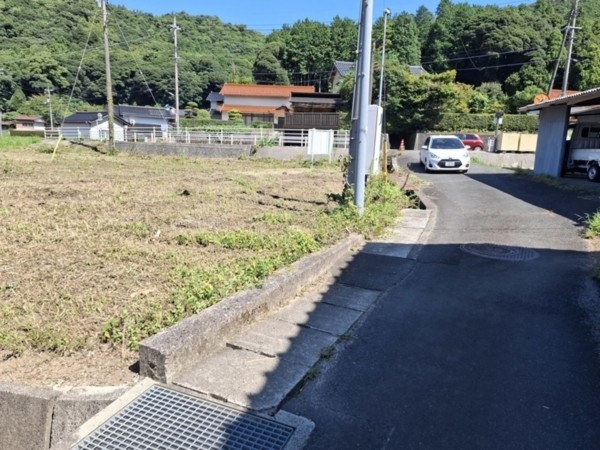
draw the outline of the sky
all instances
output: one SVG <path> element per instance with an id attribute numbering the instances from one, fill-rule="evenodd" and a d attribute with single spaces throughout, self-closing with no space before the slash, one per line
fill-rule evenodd
<path id="1" fill-rule="evenodd" d="M 266 34 L 287 24 L 291 25 L 297 21 L 307 18 L 328 24 L 337 15 L 358 20 L 362 0 L 304 0 L 300 1 L 288 0 L 220 0 L 216 1 L 188 0 L 108 0 L 109 4 L 121 5 L 131 9 L 159 15 L 180 12 L 185 12 L 192 15 L 206 15 L 217 16 L 224 22 L 245 25 L 249 28 Z M 394 15 L 404 11 L 413 13 L 422 5 L 426 6 L 431 12 L 435 12 L 440 0 L 374 0 L 374 14 L 375 18 L 382 15 L 385 8 L 389 8 Z M 532 3 L 534 0 L 465 0 L 469 4 L 484 5 L 495 4 L 499 6 L 516 6 L 523 3 Z"/>

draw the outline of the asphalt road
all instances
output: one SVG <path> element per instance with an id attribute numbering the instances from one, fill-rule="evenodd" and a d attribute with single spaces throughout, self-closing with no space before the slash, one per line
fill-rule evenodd
<path id="1" fill-rule="evenodd" d="M 325 449 L 596 449 L 600 448 L 600 365 L 597 348 L 579 301 L 589 293 L 589 257 L 577 219 L 600 208 L 599 195 L 561 190 L 502 169 L 474 166 L 468 174 L 419 174 L 430 183 L 423 188 L 425 203 L 436 210 L 425 241 L 414 260 L 360 254 L 340 278 L 340 282 L 382 290 L 381 297 L 344 346 L 298 394 L 283 405 L 283 409 L 315 421 L 316 427 L 306 448 Z M 400 162 L 419 172 L 416 153 L 409 152 Z M 466 250 L 484 250 L 484 256 L 474 255 Z"/>

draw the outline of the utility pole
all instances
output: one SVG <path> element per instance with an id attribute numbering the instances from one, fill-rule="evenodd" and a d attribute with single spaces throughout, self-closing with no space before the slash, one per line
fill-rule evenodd
<path id="1" fill-rule="evenodd" d="M 568 86 L 568 82 L 573 49 L 575 35 L 575 31 L 582 28 L 576 27 L 576 22 L 578 11 L 579 0 L 575 0 L 575 3 L 570 16 L 569 24 L 567 27 L 565 32 L 569 34 L 568 41 L 569 41 L 568 48 L 567 57 L 562 87 L 561 96 L 565 96 Z"/>
<path id="2" fill-rule="evenodd" d="M 362 4 L 360 20 L 360 38 L 358 54 L 355 93 L 353 104 L 353 110 L 357 115 L 353 117 L 351 150 L 355 194 L 354 202 L 360 214 L 364 213 L 366 167 L 368 122 L 368 112 L 370 97 L 371 79 L 371 52 L 373 9 L 373 0 L 361 0 Z"/>
<path id="3" fill-rule="evenodd" d="M 177 33 L 182 29 L 177 25 L 176 18 L 174 14 L 173 19 L 173 25 L 170 26 L 173 32 L 174 36 L 174 46 L 175 54 L 174 52 L 175 72 L 175 117 L 176 129 L 179 133 L 180 128 L 179 105 L 179 68 L 178 61 L 179 63 L 178 50 L 178 37 Z"/>
<path id="4" fill-rule="evenodd" d="M 382 52 L 381 65 L 380 76 L 379 91 L 378 106 L 381 107 L 382 103 L 384 84 L 384 70 L 386 54 L 386 44 L 387 26 L 387 22 L 388 18 L 391 14 L 391 10 L 387 7 L 384 11 L 384 26 L 383 35 Z"/>
<path id="5" fill-rule="evenodd" d="M 2 114 L 2 110 L 0 107 L 0 136 L 3 136 L 3 132 L 2 119 L 3 119 Z M 2 68 L 0 68 L 0 75 L 3 75 L 4 73 L 4 69 Z"/>
<path id="6" fill-rule="evenodd" d="M 108 29 L 108 23 L 107 0 L 98 0 L 99 5 L 102 9 L 103 15 L 104 44 L 105 60 L 106 88 L 106 92 L 108 120 L 108 149 L 109 151 L 113 150 L 115 146 L 114 133 L 114 106 L 112 88 L 112 81 L 110 63 L 109 36 Z"/>
<path id="7" fill-rule="evenodd" d="M 53 91 L 54 90 L 49 87 L 45 89 L 45 91 L 48 96 L 47 102 L 49 106 L 50 120 L 51 130 L 53 130 L 54 129 L 53 114 L 51 96 L 51 94 Z"/>

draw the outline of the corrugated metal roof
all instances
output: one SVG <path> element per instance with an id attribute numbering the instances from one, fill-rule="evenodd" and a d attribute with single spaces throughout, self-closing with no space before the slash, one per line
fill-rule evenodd
<path id="1" fill-rule="evenodd" d="M 564 105 L 569 106 L 585 106 L 582 104 L 592 101 L 598 100 L 600 104 L 600 87 L 589 90 L 544 101 L 519 108 L 519 112 L 527 112 L 540 110 L 552 106 Z"/>
<path id="2" fill-rule="evenodd" d="M 115 107 L 115 115 L 122 117 L 126 115 L 135 116 L 141 118 L 166 118 L 170 117 L 170 113 L 164 108 L 153 107 L 143 106 L 139 106 L 119 105 Z"/>
<path id="3" fill-rule="evenodd" d="M 315 92 L 314 86 L 273 85 L 252 85 L 234 84 L 226 83 L 219 93 L 224 96 L 264 97 L 288 98 L 292 96 L 292 92 Z"/>
<path id="4" fill-rule="evenodd" d="M 107 119 L 108 115 L 106 111 L 80 111 L 82 112 L 77 112 L 65 118 L 63 122 L 65 124 L 84 124 L 89 125 L 98 121 L 98 120 L 103 121 Z M 129 123 L 116 115 L 115 121 L 125 125 L 129 125 Z"/>
<path id="5" fill-rule="evenodd" d="M 100 118 L 102 120 L 107 117 L 107 111 L 83 111 L 81 112 L 77 112 L 65 118 L 63 122 L 66 123 L 74 123 L 89 124 L 96 121 Z"/>

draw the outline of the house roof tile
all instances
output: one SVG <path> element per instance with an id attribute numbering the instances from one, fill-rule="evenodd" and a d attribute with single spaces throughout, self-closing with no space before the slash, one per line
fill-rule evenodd
<path id="1" fill-rule="evenodd" d="M 288 98 L 292 96 L 292 92 L 302 92 L 315 93 L 314 86 L 275 85 L 252 85 L 234 84 L 226 83 L 219 93 L 224 96 L 266 97 Z"/>
<path id="2" fill-rule="evenodd" d="M 354 69 L 355 62 L 340 61 L 336 61 L 334 64 L 334 70 L 336 70 L 342 77 L 349 73 L 350 71 Z"/>
<path id="3" fill-rule="evenodd" d="M 207 101 L 209 101 L 222 102 L 224 98 L 219 92 L 214 92 L 213 90 L 207 97 Z"/>

